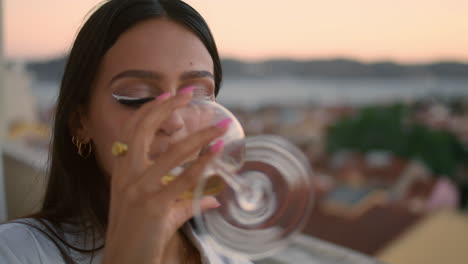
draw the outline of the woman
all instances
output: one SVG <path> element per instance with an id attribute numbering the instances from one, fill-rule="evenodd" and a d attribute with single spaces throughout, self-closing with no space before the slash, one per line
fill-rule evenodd
<path id="1" fill-rule="evenodd" d="M 219 141 L 203 154 L 198 153 L 201 148 L 224 133 L 231 120 L 226 120 L 201 131 L 191 133 L 190 122 L 178 113 L 195 96 L 212 101 L 220 88 L 222 76 L 221 66 L 215 43 L 208 27 L 202 17 L 193 9 L 182 1 L 132 0 L 111 0 L 104 3 L 91 15 L 78 34 L 70 54 L 63 78 L 56 113 L 48 185 L 42 208 L 38 213 L 0 226 L 0 263 L 228 263 L 229 259 L 218 255 L 204 245 L 186 222 L 192 217 L 191 201 L 180 199 L 181 194 L 194 186 L 207 163 L 221 150 L 223 142 Z M 165 185 L 161 180 L 170 170 L 188 160 L 194 160 L 175 181 Z M 212 196 L 202 199 L 203 211 L 220 206 Z"/>

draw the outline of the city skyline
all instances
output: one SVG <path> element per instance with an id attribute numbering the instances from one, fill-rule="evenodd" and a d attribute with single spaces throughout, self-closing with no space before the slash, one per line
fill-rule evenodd
<path id="1" fill-rule="evenodd" d="M 292 2 L 257 0 L 253 1 L 242 0 L 234 1 L 207 1 L 186 0 L 204 16 L 213 31 L 221 56 L 246 60 L 261 60 L 271 58 L 311 59 L 342 58 L 350 58 L 368 62 L 386 60 L 404 63 L 421 63 L 442 60 L 454 60 L 468 62 L 468 10 L 468 2 L 460 0 L 395 1 L 389 2 L 362 0 L 359 4 L 334 0 L 317 3 L 305 0 L 296 0 Z M 66 54 L 79 28 L 89 11 L 100 2 L 95 0 L 69 1 L 55 2 L 51 0 L 36 1 L 18 0 L 4 0 L 4 47 L 6 57 L 14 59 L 41 59 L 54 57 Z"/>

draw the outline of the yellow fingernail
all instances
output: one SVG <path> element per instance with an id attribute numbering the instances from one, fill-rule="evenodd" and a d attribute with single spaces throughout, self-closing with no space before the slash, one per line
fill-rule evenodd
<path id="1" fill-rule="evenodd" d="M 167 185 L 168 184 L 172 181 L 175 180 L 175 177 L 170 175 L 166 175 L 161 178 L 161 182 L 163 185 Z"/>
<path id="2" fill-rule="evenodd" d="M 112 147 L 112 154 L 115 156 L 119 156 L 125 154 L 128 150 L 128 146 L 126 144 L 119 142 L 115 142 Z"/>

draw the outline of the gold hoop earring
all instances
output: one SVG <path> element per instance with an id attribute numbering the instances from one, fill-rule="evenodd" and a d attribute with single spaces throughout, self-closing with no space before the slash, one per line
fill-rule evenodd
<path id="1" fill-rule="evenodd" d="M 88 143 L 84 143 L 82 142 L 77 138 L 73 136 L 72 139 L 72 143 L 77 147 L 78 151 L 78 153 L 82 158 L 87 159 L 91 155 L 92 151 L 92 146 L 91 139 Z"/>

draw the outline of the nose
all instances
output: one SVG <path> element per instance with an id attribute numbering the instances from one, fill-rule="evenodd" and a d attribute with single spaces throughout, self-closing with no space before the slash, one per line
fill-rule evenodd
<path id="1" fill-rule="evenodd" d="M 179 114 L 177 109 L 162 123 L 157 133 L 169 136 L 171 136 L 176 133 L 184 127 L 184 121 L 180 113 Z"/>

